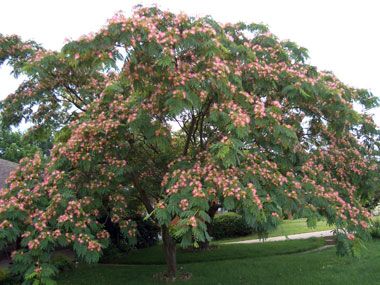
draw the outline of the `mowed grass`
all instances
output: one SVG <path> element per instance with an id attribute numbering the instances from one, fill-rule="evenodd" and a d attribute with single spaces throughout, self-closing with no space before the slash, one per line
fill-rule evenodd
<path id="1" fill-rule="evenodd" d="M 313 249 L 323 246 L 325 242 L 321 239 L 314 238 L 307 240 L 294 240 L 272 243 L 248 244 L 218 245 L 210 250 L 193 252 L 191 251 L 182 249 L 178 247 L 177 254 L 177 262 L 181 264 L 212 261 L 229 260 L 277 255 L 295 253 Z M 132 251 L 128 253 L 118 253 L 103 259 L 103 263 L 114 264 L 149 265 L 156 265 L 165 264 L 164 254 L 162 246 L 158 245 L 149 248 Z"/>
<path id="2" fill-rule="evenodd" d="M 189 285 L 202 284 L 218 284 L 222 285 L 233 284 L 340 284 L 348 285 L 353 284 L 365 285 L 380 284 L 380 241 L 376 240 L 367 244 L 368 250 L 364 252 L 362 258 L 338 257 L 335 252 L 335 248 L 309 253 L 289 253 L 280 255 L 274 251 L 256 255 L 252 248 L 252 256 L 238 259 L 211 261 L 205 252 L 205 259 L 198 262 L 180 264 L 181 271 L 192 273 L 192 278 L 187 281 L 178 281 L 174 284 L 185 284 Z M 165 284 L 154 280 L 152 276 L 156 273 L 165 270 L 165 265 L 108 265 L 100 264 L 91 266 L 83 266 L 73 271 L 62 273 L 59 277 L 58 285 L 85 285 L 90 284 L 94 285 L 139 284 Z M 286 247 L 288 251 L 292 248 L 300 246 L 296 243 L 305 241 L 287 241 L 264 244 L 251 244 L 250 247 L 258 249 L 265 245 L 280 246 Z M 236 251 L 236 246 L 225 246 L 226 250 L 232 252 Z M 316 240 L 305 240 L 310 243 Z"/>
<path id="3" fill-rule="evenodd" d="M 305 219 L 296 219 L 294 220 L 285 220 L 273 231 L 268 234 L 268 237 L 286 236 L 294 234 L 306 233 L 319 231 L 332 230 L 334 226 L 329 225 L 324 221 L 318 221 L 316 227 L 308 227 Z M 221 243 L 233 241 L 239 241 L 253 239 L 257 239 L 260 237 L 256 234 L 246 236 L 242 237 L 225 239 L 216 241 L 213 243 Z"/>

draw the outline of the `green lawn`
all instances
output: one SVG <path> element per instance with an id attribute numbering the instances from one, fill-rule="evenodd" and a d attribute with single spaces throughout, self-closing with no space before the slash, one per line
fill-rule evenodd
<path id="1" fill-rule="evenodd" d="M 250 244 L 216 245 L 218 247 L 212 250 L 191 252 L 178 248 L 177 255 L 177 260 L 179 264 L 210 261 L 242 259 L 247 258 L 268 256 L 295 253 L 313 249 L 324 245 L 324 240 L 315 238 L 314 239 L 304 240 L 292 240 L 281 242 L 270 243 Z M 139 264 L 152 265 L 156 265 L 165 264 L 164 255 L 162 246 L 154 246 L 149 248 L 133 251 L 127 254 L 125 253 L 121 253 L 115 254 L 103 260 L 103 263 L 141 265 Z"/>
<path id="2" fill-rule="evenodd" d="M 311 228 L 306 225 L 306 219 L 296 219 L 294 220 L 285 220 L 273 231 L 269 233 L 269 237 L 284 236 L 295 234 L 312 232 L 319 231 L 329 230 L 335 228 L 329 225 L 324 221 L 318 221 L 316 227 Z M 215 241 L 215 243 L 222 243 L 232 241 L 255 239 L 259 238 L 257 234 L 253 234 L 247 236 L 235 238 L 226 239 Z"/>
<path id="3" fill-rule="evenodd" d="M 211 261 L 211 254 L 204 253 L 201 262 L 186 263 L 180 265 L 183 271 L 190 272 L 194 275 L 189 281 L 177 282 L 175 284 L 260 284 L 357 284 L 365 285 L 380 284 L 380 241 L 376 240 L 368 244 L 368 249 L 361 258 L 341 257 L 336 256 L 334 247 L 320 252 L 306 253 L 290 253 L 292 248 L 299 249 L 302 242 L 315 242 L 314 238 L 308 241 L 290 241 L 262 244 L 251 244 L 244 250 L 250 250 L 252 255 L 245 254 L 243 249 L 239 252 L 245 257 L 238 259 Z M 152 275 L 165 269 L 164 265 L 101 265 L 83 266 L 74 271 L 61 274 L 58 284 L 63 285 L 85 285 L 89 284 L 93 285 L 140 284 L 161 284 L 154 281 Z M 236 256 L 237 247 L 228 245 L 220 248 L 224 253 L 229 252 L 230 256 Z M 289 254 L 278 255 L 281 249 Z M 272 250 L 267 245 L 276 246 L 277 250 Z M 191 262 L 194 260 L 183 258 Z"/>

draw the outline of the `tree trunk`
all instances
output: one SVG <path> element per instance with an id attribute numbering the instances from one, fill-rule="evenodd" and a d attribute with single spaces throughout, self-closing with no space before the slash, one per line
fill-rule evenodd
<path id="1" fill-rule="evenodd" d="M 177 267 L 176 260 L 176 243 L 174 239 L 171 236 L 169 232 L 169 228 L 166 226 L 162 226 L 162 233 L 163 245 L 167 267 L 167 274 L 170 279 L 174 280 L 176 276 Z"/>
<path id="2" fill-rule="evenodd" d="M 293 215 L 291 211 L 285 211 L 285 214 L 288 220 L 293 220 Z"/>

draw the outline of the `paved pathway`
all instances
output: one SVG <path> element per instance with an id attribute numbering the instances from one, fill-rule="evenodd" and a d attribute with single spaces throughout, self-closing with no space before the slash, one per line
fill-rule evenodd
<path id="1" fill-rule="evenodd" d="M 316 237 L 324 237 L 333 236 L 333 232 L 330 230 L 325 230 L 327 231 L 323 231 L 304 233 L 296 234 L 285 236 L 270 237 L 263 240 L 264 239 L 257 239 L 238 241 L 222 243 L 225 244 L 248 244 L 252 243 L 269 242 L 280 241 L 289 240 L 306 239 Z"/>

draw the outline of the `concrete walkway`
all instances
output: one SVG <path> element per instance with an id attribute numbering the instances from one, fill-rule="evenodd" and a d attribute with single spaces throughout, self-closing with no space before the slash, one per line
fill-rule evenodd
<path id="1" fill-rule="evenodd" d="M 238 241 L 222 243 L 225 244 L 248 244 L 252 243 L 269 242 L 282 241 L 289 240 L 306 239 L 316 237 L 316 238 L 333 236 L 333 232 L 330 230 L 325 230 L 327 231 L 323 231 L 304 233 L 296 234 L 285 236 L 270 237 L 263 240 L 264 239 L 257 239 Z"/>

